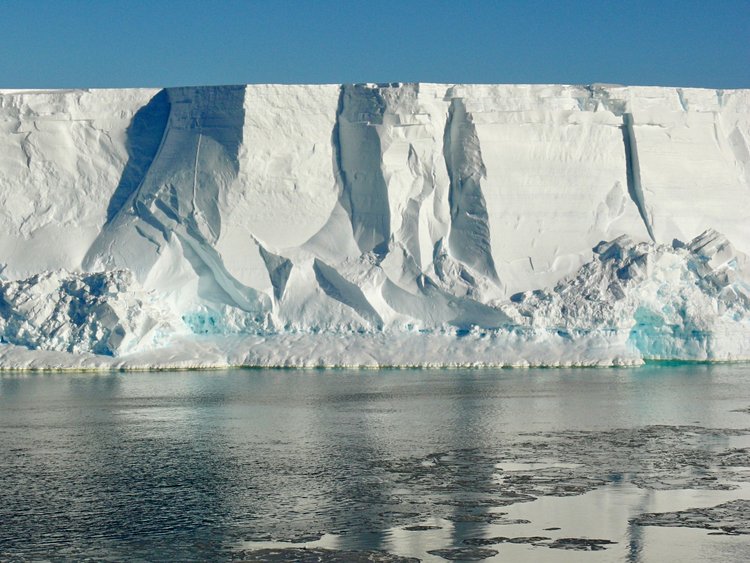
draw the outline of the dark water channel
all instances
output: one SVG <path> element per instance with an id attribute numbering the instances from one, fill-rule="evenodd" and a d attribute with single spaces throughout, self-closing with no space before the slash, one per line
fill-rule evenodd
<path id="1" fill-rule="evenodd" d="M 423 560 L 586 561 L 750 561 L 750 365 L 659 365 L 634 369 L 297 371 L 251 370 L 98 374 L 8 374 L 0 376 L 0 560 L 124 560 L 377 561 Z"/>

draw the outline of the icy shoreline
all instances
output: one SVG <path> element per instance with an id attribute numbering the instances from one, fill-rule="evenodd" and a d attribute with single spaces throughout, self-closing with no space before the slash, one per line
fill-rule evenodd
<path id="1" fill-rule="evenodd" d="M 515 342 L 513 347 L 508 346 L 508 337 L 488 336 L 482 338 L 473 336 L 377 334 L 369 335 L 308 335 L 279 335 L 270 337 L 190 338 L 169 347 L 149 352 L 118 357 L 30 350 L 8 345 L 0 345 L 0 371 L 35 370 L 142 370 L 217 369 L 235 367 L 260 368 L 415 368 L 594 367 L 641 365 L 642 361 L 635 352 L 622 351 L 622 355 L 611 356 L 617 350 L 604 339 L 597 339 L 598 348 L 582 356 L 580 347 L 559 348 L 562 339 L 551 337 L 548 341 L 530 342 Z"/>
<path id="2" fill-rule="evenodd" d="M 584 367 L 635 367 L 651 361 L 711 363 L 740 362 L 750 361 L 750 355 L 717 359 L 697 358 L 688 359 L 646 358 L 625 341 L 626 335 L 612 333 L 591 335 L 573 342 L 551 333 L 540 335 L 536 341 L 520 340 L 503 333 L 483 336 L 379 334 L 319 335 L 279 335 L 267 337 L 250 336 L 225 338 L 209 337 L 182 338 L 166 348 L 118 357 L 31 350 L 10 345 L 0 345 L 0 371 L 53 371 L 57 370 L 106 371 L 141 371 L 244 368 L 321 369 L 356 368 L 369 369 L 392 368 L 477 368 Z"/>

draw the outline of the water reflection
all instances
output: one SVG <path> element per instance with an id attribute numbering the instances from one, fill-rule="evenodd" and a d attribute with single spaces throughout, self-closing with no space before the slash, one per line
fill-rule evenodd
<path id="1" fill-rule="evenodd" d="M 630 563 L 640 563 L 643 550 L 643 527 L 634 524 L 630 521 L 627 526 L 627 561 Z M 638 504 L 638 513 L 646 513 L 650 504 L 652 504 L 652 494 L 646 493 Z"/>
<path id="2" fill-rule="evenodd" d="M 732 431 L 705 431 L 700 428 L 741 429 L 750 426 L 750 415 L 730 411 L 747 406 L 750 386 L 747 366 L 658 366 L 632 370 L 245 371 L 165 373 L 12 375 L 0 377 L 0 521 L 0 555 L 30 558 L 62 557 L 108 559 L 137 556 L 184 560 L 225 558 L 238 549 L 267 543 L 323 545 L 345 549 L 374 549 L 429 559 L 431 549 L 466 547 L 466 540 L 507 538 L 489 546 L 503 557 L 551 561 L 565 559 L 565 553 L 549 548 L 549 541 L 511 543 L 521 537 L 598 537 L 619 542 L 605 553 L 630 561 L 648 561 L 657 548 L 651 538 L 663 538 L 668 532 L 627 524 L 637 513 L 712 505 L 747 493 L 713 487 L 737 477 L 730 468 L 716 466 L 712 456 L 731 447 Z M 700 531 L 691 541 L 705 541 Z"/>

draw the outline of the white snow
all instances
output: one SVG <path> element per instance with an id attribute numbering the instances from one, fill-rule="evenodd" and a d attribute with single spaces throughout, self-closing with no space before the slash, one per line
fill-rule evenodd
<path id="1" fill-rule="evenodd" d="M 0 368 L 260 365 L 601 365 L 639 363 L 644 358 L 720 360 L 750 359 L 747 254 L 750 249 L 750 91 L 607 86 L 372 84 L 307 86 L 268 85 L 126 90 L 0 91 L 0 266 L 3 278 L 0 308 Z"/>

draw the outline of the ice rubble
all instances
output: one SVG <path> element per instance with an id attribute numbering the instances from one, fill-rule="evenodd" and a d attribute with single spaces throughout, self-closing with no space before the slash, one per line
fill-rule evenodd
<path id="1" fill-rule="evenodd" d="M 4 275 L 0 367 L 122 367 L 228 365 L 591 365 L 638 362 L 645 358 L 729 360 L 750 358 L 746 253 L 750 251 L 750 91 L 602 86 L 522 85 L 363 84 L 338 86 L 247 86 L 120 90 L 0 91 L 0 259 Z M 102 295 L 96 285 L 103 282 L 119 290 Z"/>
<path id="2" fill-rule="evenodd" d="M 41 273 L 20 281 L 0 281 L 0 332 L 3 342 L 32 349 L 61 351 L 75 353 L 87 352 L 113 356 L 165 345 L 168 337 L 186 332 L 179 317 L 159 306 L 139 285 L 129 271 L 116 271 L 104 273 L 79 274 L 58 271 Z"/>
<path id="3" fill-rule="evenodd" d="M 572 339 L 584 337 L 593 332 L 610 332 L 627 338 L 627 342 L 648 359 L 728 360 L 750 358 L 750 259 L 736 251 L 724 236 L 710 229 L 686 245 L 676 240 L 670 245 L 659 245 L 647 242 L 635 243 L 625 234 L 610 242 L 602 242 L 594 248 L 596 258 L 582 267 L 575 275 L 560 282 L 551 290 L 538 290 L 515 295 L 510 299 L 515 307 L 509 307 L 518 323 L 538 329 L 554 329 Z"/>

